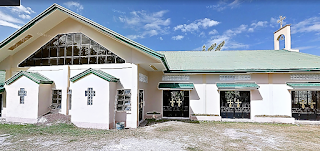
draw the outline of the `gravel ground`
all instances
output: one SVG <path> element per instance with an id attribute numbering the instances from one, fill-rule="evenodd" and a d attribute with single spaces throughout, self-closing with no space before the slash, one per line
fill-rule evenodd
<path id="1" fill-rule="evenodd" d="M 320 150 L 320 125 L 300 125 L 278 124 L 239 123 L 227 122 L 202 122 L 194 123 L 178 121 L 160 121 L 159 123 L 155 122 L 149 126 L 140 127 L 136 129 L 114 130 L 104 130 L 82 129 L 65 124 L 61 126 L 41 126 L 29 125 L 23 126 L 0 124 L 0 150 L 80 150 L 97 150 L 130 151 L 135 150 L 139 151 L 152 150 L 172 150 L 176 151 L 183 150 Z"/>

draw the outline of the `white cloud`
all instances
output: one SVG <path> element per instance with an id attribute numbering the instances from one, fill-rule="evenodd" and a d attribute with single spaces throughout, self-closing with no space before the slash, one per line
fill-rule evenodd
<path id="1" fill-rule="evenodd" d="M 169 26 L 171 22 L 170 18 L 166 18 L 162 17 L 169 11 L 165 10 L 163 10 L 156 12 L 152 13 L 148 13 L 145 11 L 134 11 L 130 12 L 130 16 L 122 16 L 118 17 L 119 21 L 125 23 L 128 27 L 133 28 L 137 31 L 140 33 L 137 35 L 130 35 L 127 37 L 131 37 L 136 39 L 139 38 L 151 37 L 153 36 L 167 34 L 170 27 Z"/>
<path id="2" fill-rule="evenodd" d="M 163 40 L 163 38 L 161 37 L 158 39 Z"/>
<path id="3" fill-rule="evenodd" d="M 25 13 L 30 15 L 31 14 L 36 12 L 34 11 L 29 7 L 25 7 L 22 5 L 18 6 L 10 7 L 6 7 L 9 9 L 14 13 L 21 14 L 21 13 Z"/>
<path id="4" fill-rule="evenodd" d="M 199 35 L 199 37 L 205 37 L 205 33 L 203 32 L 202 31 Z"/>
<path id="5" fill-rule="evenodd" d="M 195 20 L 195 21 L 189 24 L 177 25 L 178 26 L 174 27 L 174 31 L 179 30 L 181 30 L 183 32 L 191 32 L 196 31 L 201 27 L 205 29 L 208 27 L 211 27 L 219 24 L 220 22 L 213 20 L 207 19 L 209 18 L 205 18 L 203 19 Z"/>
<path id="6" fill-rule="evenodd" d="M 13 17 L 0 11 L 0 20 L 3 20 L 8 22 L 17 23 L 23 24 L 24 22 L 19 19 Z"/>
<path id="7" fill-rule="evenodd" d="M 172 39 L 175 40 L 181 40 L 185 37 L 181 35 L 176 35 L 178 36 L 173 36 Z"/>
<path id="8" fill-rule="evenodd" d="M 74 9 L 75 8 L 77 12 L 79 12 L 83 10 L 84 9 L 83 5 L 80 4 L 80 3 L 72 1 L 70 1 L 63 4 L 70 9 Z"/>
<path id="9" fill-rule="evenodd" d="M 247 48 L 250 46 L 245 44 L 244 44 L 233 41 L 232 38 L 237 35 L 246 31 L 247 31 L 247 29 L 248 25 L 241 25 L 238 27 L 233 29 L 229 29 L 227 30 L 221 35 L 212 36 L 210 40 L 207 41 L 206 46 L 209 46 L 213 44 L 214 43 L 219 44 L 223 41 L 225 41 L 225 44 L 222 49 L 232 49 L 243 48 Z M 199 50 L 202 48 L 196 48 Z"/>
<path id="10" fill-rule="evenodd" d="M 208 33 L 210 34 L 208 35 L 213 35 L 218 34 L 218 31 L 215 29 L 214 29 Z"/>
<path id="11" fill-rule="evenodd" d="M 135 39 L 144 38 L 143 36 L 139 35 L 127 35 L 126 37 L 133 40 Z"/>
<path id="12" fill-rule="evenodd" d="M 28 15 L 22 14 L 18 16 L 21 18 L 24 19 L 30 19 L 32 18 Z"/>
<path id="13" fill-rule="evenodd" d="M 14 28 L 18 29 L 22 27 L 21 26 L 8 22 L 0 19 L 0 24 L 1 26 L 5 26 Z"/>
<path id="14" fill-rule="evenodd" d="M 257 27 L 266 27 L 268 23 L 268 21 L 259 21 L 255 23 L 252 23 L 250 28 L 248 30 L 249 32 L 253 32 Z"/>
<path id="15" fill-rule="evenodd" d="M 237 7 L 240 6 L 240 2 L 241 1 L 237 0 L 232 1 L 234 2 L 228 3 L 224 0 L 221 0 L 217 3 L 219 4 L 206 6 L 206 8 L 215 10 L 220 12 L 221 11 L 225 10 L 226 8 L 230 8 L 232 9 Z"/>
<path id="16" fill-rule="evenodd" d="M 312 17 L 307 19 L 306 19 L 296 24 L 292 25 L 292 34 L 298 33 L 311 32 L 316 32 L 318 35 L 320 32 L 320 17 Z"/>

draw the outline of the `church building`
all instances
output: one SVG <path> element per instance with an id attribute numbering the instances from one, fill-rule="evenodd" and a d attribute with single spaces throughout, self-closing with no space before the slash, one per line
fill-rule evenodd
<path id="1" fill-rule="evenodd" d="M 155 51 L 94 22 L 59 5 L 54 4 L 41 13 L 0 43 L 0 116 L 9 122 L 36 123 L 43 115 L 57 113 L 70 116 L 72 123 L 79 127 L 105 129 L 114 129 L 117 122 L 124 122 L 126 128 L 137 128 L 144 119 L 150 118 L 208 120 L 220 121 L 226 119 L 239 119 L 257 122 L 271 122 L 294 123 L 298 120 L 320 120 L 320 57 L 304 53 L 291 49 L 290 25 L 285 25 L 274 33 L 274 50 L 209 51 Z M 285 36 L 285 46 L 284 50 L 279 50 L 279 38 Z"/>

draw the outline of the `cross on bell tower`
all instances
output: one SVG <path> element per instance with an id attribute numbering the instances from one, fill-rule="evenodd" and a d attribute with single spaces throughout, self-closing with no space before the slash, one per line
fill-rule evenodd
<path id="1" fill-rule="evenodd" d="M 283 17 L 284 16 L 279 16 L 279 21 L 278 19 L 277 23 L 280 23 L 280 28 L 282 28 L 283 20 L 287 18 L 285 16 Z"/>

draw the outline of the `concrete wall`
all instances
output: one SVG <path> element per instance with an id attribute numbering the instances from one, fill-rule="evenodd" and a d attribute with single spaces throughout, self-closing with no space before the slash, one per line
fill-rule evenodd
<path id="1" fill-rule="evenodd" d="M 116 90 L 117 92 L 116 88 L 117 84 L 116 82 L 109 82 L 109 127 L 110 129 L 115 128 L 115 110 L 116 94 Z"/>
<path id="2" fill-rule="evenodd" d="M 109 129 L 109 82 L 93 74 L 89 74 L 83 78 L 70 84 L 73 94 L 72 97 L 72 109 L 71 122 L 75 124 L 76 126 L 81 127 L 90 128 Z M 85 95 L 85 91 L 92 87 L 95 92 L 95 96 L 93 96 L 93 101 L 92 105 L 87 105 L 87 98 Z"/>
<path id="3" fill-rule="evenodd" d="M 24 76 L 22 76 L 10 85 L 5 85 L 7 96 L 7 107 L 6 120 L 10 122 L 35 123 L 37 122 L 38 114 L 38 103 L 39 85 L 31 80 Z M 20 97 L 18 96 L 18 92 L 21 88 L 25 88 L 25 91 L 27 91 L 27 96 L 24 97 L 24 104 L 20 104 Z"/>

